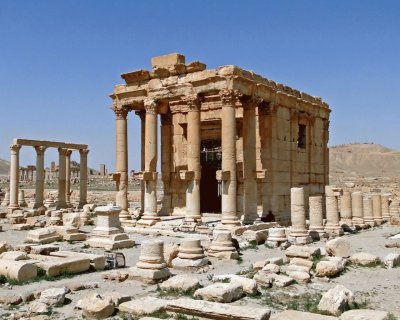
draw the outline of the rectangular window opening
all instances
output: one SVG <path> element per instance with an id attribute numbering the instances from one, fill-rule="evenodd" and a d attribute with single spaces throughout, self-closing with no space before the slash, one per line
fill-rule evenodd
<path id="1" fill-rule="evenodd" d="M 306 149 L 306 125 L 302 124 L 299 124 L 298 129 L 298 138 L 297 145 L 298 143 L 298 148 L 305 149 Z"/>

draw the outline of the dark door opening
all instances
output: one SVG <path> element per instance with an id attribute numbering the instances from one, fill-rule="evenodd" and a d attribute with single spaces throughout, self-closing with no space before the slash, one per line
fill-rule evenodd
<path id="1" fill-rule="evenodd" d="M 205 140 L 201 142 L 201 170 L 200 193 L 201 198 L 200 201 L 200 209 L 201 213 L 221 213 L 221 186 L 216 179 L 216 171 L 221 169 L 221 158 L 222 160 L 221 144 L 221 140 Z"/>

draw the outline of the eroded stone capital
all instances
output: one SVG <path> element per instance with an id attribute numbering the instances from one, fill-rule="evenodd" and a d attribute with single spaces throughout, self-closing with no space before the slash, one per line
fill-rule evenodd
<path id="1" fill-rule="evenodd" d="M 157 114 L 157 101 L 156 101 L 153 99 L 145 99 L 144 102 L 144 107 L 146 111 L 146 113 L 151 114 Z"/>
<path id="2" fill-rule="evenodd" d="M 234 106 L 238 100 L 239 99 L 243 96 L 242 95 L 238 90 L 226 89 L 221 89 L 219 93 L 221 101 L 223 105 L 232 106 Z"/>
<path id="3" fill-rule="evenodd" d="M 43 155 L 45 151 L 47 148 L 48 147 L 42 146 L 35 146 L 34 148 L 36 151 L 37 155 Z"/>
<path id="4" fill-rule="evenodd" d="M 12 153 L 18 153 L 21 148 L 21 145 L 17 144 L 12 144 L 11 146 L 10 144 L 10 149 Z"/>
<path id="5" fill-rule="evenodd" d="M 69 150 L 65 148 L 58 148 L 59 155 L 67 156 L 67 154 Z"/>
<path id="6" fill-rule="evenodd" d="M 114 100 L 111 108 L 114 112 L 117 120 L 126 120 L 129 111 L 130 111 L 128 107 L 120 104 L 115 100 Z"/>
<path id="7" fill-rule="evenodd" d="M 188 95 L 182 98 L 182 102 L 183 101 L 187 104 L 188 108 L 188 111 L 199 111 L 201 104 L 198 95 L 193 94 L 195 95 Z"/>
<path id="8" fill-rule="evenodd" d="M 88 154 L 90 150 L 86 149 L 80 149 L 79 152 L 81 156 L 83 155 L 87 155 Z"/>

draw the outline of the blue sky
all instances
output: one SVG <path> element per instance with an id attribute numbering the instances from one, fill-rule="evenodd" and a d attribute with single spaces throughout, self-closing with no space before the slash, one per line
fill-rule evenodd
<path id="1" fill-rule="evenodd" d="M 114 170 L 115 154 L 114 115 L 110 109 L 111 101 L 108 96 L 114 85 L 123 82 L 119 74 L 136 69 L 150 69 L 150 57 L 173 52 L 184 53 L 187 62 L 199 60 L 214 68 L 220 65 L 234 64 L 256 72 L 266 77 L 323 98 L 332 107 L 330 134 L 330 144 L 357 142 L 375 142 L 400 150 L 398 135 L 400 71 L 400 1 L 341 0 L 335 1 L 277 1 L 224 1 L 220 0 L 184 1 L 151 1 L 57 0 L 39 1 L 0 0 L 0 158 L 9 159 L 9 145 L 14 137 L 67 141 L 90 144 L 89 165 L 95 168 L 101 163 L 106 163 L 110 171 Z M 138 169 L 140 132 L 139 122 L 135 114 L 129 114 L 129 169 Z M 34 150 L 25 147 L 21 153 L 21 165 L 35 163 Z M 46 152 L 46 164 L 57 158 L 56 150 Z M 72 157 L 78 161 L 78 154 Z"/>

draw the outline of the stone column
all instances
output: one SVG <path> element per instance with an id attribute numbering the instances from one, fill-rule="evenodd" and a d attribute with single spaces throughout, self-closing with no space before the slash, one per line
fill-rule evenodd
<path id="1" fill-rule="evenodd" d="M 36 175 L 35 196 L 35 200 L 34 209 L 39 208 L 44 206 L 44 202 L 43 204 L 44 198 L 44 155 L 46 148 L 46 147 L 41 146 L 38 146 L 34 147 L 36 151 Z"/>
<path id="2" fill-rule="evenodd" d="M 68 151 L 67 149 L 63 148 L 58 148 L 59 156 L 59 165 L 58 186 L 58 199 L 56 207 L 57 210 L 62 209 L 67 207 L 66 200 L 66 158 Z"/>
<path id="3" fill-rule="evenodd" d="M 357 227 L 364 228 L 365 226 L 363 216 L 363 199 L 362 192 L 358 191 L 357 192 L 353 192 L 351 197 L 352 207 L 352 221 L 353 225 Z"/>
<path id="4" fill-rule="evenodd" d="M 187 154 L 188 170 L 191 175 L 188 182 L 186 194 L 186 209 L 185 222 L 192 223 L 196 223 L 201 221 L 200 204 L 200 177 L 201 173 L 200 158 L 201 130 L 200 132 L 200 103 L 197 96 L 187 96 L 185 100 L 188 106 L 187 123 Z"/>
<path id="5" fill-rule="evenodd" d="M 340 194 L 340 189 L 331 187 L 332 186 L 325 186 L 326 206 L 326 216 L 327 222 L 326 220 L 325 230 L 327 234 L 332 235 L 342 235 L 343 231 L 339 224 L 338 202 L 338 198 L 337 198 Z"/>
<path id="6" fill-rule="evenodd" d="M 382 219 L 385 221 L 390 221 L 390 217 L 389 202 L 389 195 L 387 194 L 381 196 L 381 201 L 382 215 Z"/>
<path id="7" fill-rule="evenodd" d="M 308 233 L 306 225 L 305 201 L 304 196 L 304 188 L 291 188 L 291 223 L 292 223 L 289 236 L 289 241 L 296 244 L 302 244 L 309 243 L 311 239 L 308 237 Z"/>
<path id="8" fill-rule="evenodd" d="M 145 134 L 145 171 L 143 174 L 143 178 L 145 182 L 145 188 L 144 211 L 142 218 L 137 223 L 138 225 L 149 226 L 153 225 L 160 220 L 157 213 L 157 171 L 156 173 L 157 167 L 157 103 L 153 100 L 145 100 L 146 119 Z"/>
<path id="9" fill-rule="evenodd" d="M 340 224 L 343 225 L 351 226 L 352 224 L 352 214 L 351 199 L 351 195 L 349 191 L 344 191 L 341 197 L 340 198 L 340 215 L 341 221 L 340 219 Z"/>
<path id="10" fill-rule="evenodd" d="M 8 208 L 8 212 L 13 212 L 14 210 L 19 208 L 18 202 L 19 180 L 19 151 L 21 147 L 22 146 L 18 145 L 15 144 L 10 146 L 11 153 L 10 170 L 10 202 Z"/>
<path id="11" fill-rule="evenodd" d="M 70 187 L 71 173 L 71 158 L 72 150 L 68 150 L 67 152 L 66 159 L 66 203 L 68 207 L 71 207 L 70 197 L 71 193 Z"/>
<path id="12" fill-rule="evenodd" d="M 232 227 L 240 224 L 239 220 L 237 217 L 237 184 L 236 161 L 236 101 L 240 95 L 238 91 L 224 89 L 220 91 L 220 96 L 222 104 L 221 119 L 221 133 L 222 155 L 222 170 L 221 174 L 222 186 L 222 219 L 221 221 L 224 227 Z"/>
<path id="13" fill-rule="evenodd" d="M 375 220 L 373 214 L 373 203 L 371 198 L 364 198 L 363 201 L 363 211 L 364 223 L 371 227 L 375 226 L 376 225 Z"/>
<path id="14" fill-rule="evenodd" d="M 163 191 L 162 206 L 160 211 L 160 215 L 170 215 L 171 211 L 171 203 L 172 199 L 171 190 L 171 163 L 172 143 L 171 139 L 172 123 L 172 117 L 171 113 L 161 115 L 161 176 L 163 183 Z"/>
<path id="15" fill-rule="evenodd" d="M 117 185 L 116 206 L 122 208 L 119 214 L 121 221 L 126 220 L 131 218 L 128 211 L 129 204 L 128 203 L 128 149 L 127 126 L 127 117 L 129 110 L 126 106 L 113 105 L 113 110 L 116 116 L 116 163 Z"/>
<path id="16" fill-rule="evenodd" d="M 372 195 L 373 211 L 373 215 L 376 225 L 380 225 L 383 223 L 382 214 L 381 199 L 381 195 L 379 194 L 374 194 Z"/>
<path id="17" fill-rule="evenodd" d="M 146 125 L 145 118 L 145 111 L 143 110 L 139 110 L 141 111 L 136 111 L 135 114 L 139 116 L 141 121 L 141 140 L 140 138 L 141 146 L 141 171 L 144 172 L 145 170 L 145 123 Z M 141 188 L 141 196 L 140 201 L 141 199 L 141 204 L 140 213 L 143 214 L 144 210 L 144 204 L 145 188 L 145 184 L 144 180 L 140 180 Z"/>
<path id="18" fill-rule="evenodd" d="M 317 240 L 327 236 L 324 230 L 323 221 L 323 196 L 310 196 L 309 199 L 309 234 L 312 238 Z"/>
<path id="19" fill-rule="evenodd" d="M 243 201 L 244 199 L 243 208 L 243 224 L 253 224 L 259 217 L 257 211 L 257 200 L 256 159 L 256 108 L 261 100 L 256 98 L 252 98 L 248 101 L 244 101 L 243 106 L 243 176 L 244 194 Z"/>
<path id="20" fill-rule="evenodd" d="M 80 156 L 80 198 L 78 208 L 83 208 L 84 205 L 87 204 L 87 189 L 88 171 L 87 156 L 90 150 L 86 149 L 81 149 L 79 150 Z"/>

